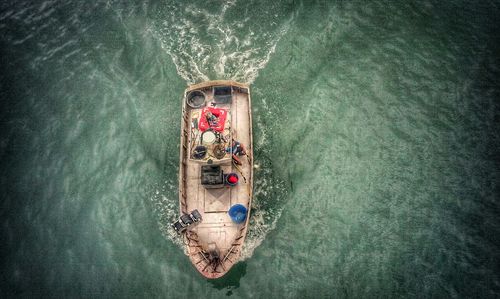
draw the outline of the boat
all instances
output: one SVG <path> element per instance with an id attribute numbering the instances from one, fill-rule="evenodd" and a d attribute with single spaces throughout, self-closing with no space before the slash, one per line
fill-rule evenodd
<path id="1" fill-rule="evenodd" d="M 214 80 L 191 85 L 185 90 L 183 97 L 180 144 L 179 191 L 180 218 L 172 224 L 172 228 L 183 238 L 185 252 L 196 269 L 205 277 L 211 279 L 219 278 L 226 274 L 240 259 L 249 224 L 253 187 L 253 154 L 251 102 L 249 85 L 227 80 Z"/>

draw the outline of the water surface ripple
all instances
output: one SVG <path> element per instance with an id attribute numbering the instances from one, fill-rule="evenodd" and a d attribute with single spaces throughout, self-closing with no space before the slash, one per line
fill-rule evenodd
<path id="1" fill-rule="evenodd" d="M 141 1 L 134 4 L 111 1 L 5 1 L 0 4 L 0 48 L 3 66 L 0 75 L 0 189 L 1 199 L 0 297 L 109 298 L 149 297 L 180 298 L 232 296 L 242 298 L 500 298 L 499 152 L 500 140 L 498 2 L 436 1 L 280 1 L 272 5 L 262 1 Z M 187 84 L 208 79 L 231 79 L 252 83 L 256 172 L 254 205 L 245 257 L 221 280 L 207 281 L 195 271 L 168 225 L 178 215 L 177 182 L 181 95 Z"/>

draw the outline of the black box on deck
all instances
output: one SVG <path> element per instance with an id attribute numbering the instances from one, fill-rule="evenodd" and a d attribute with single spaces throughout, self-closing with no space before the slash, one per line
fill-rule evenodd
<path id="1" fill-rule="evenodd" d="M 201 166 L 201 184 L 206 188 L 221 188 L 224 186 L 223 175 L 220 165 L 205 165 Z"/>

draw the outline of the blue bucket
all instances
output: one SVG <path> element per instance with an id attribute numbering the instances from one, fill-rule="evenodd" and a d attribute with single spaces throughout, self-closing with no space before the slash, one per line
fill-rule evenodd
<path id="1" fill-rule="evenodd" d="M 247 213 L 247 208 L 244 206 L 240 204 L 235 204 L 229 209 L 228 213 L 230 217 L 233 221 L 234 222 L 240 224 L 238 223 L 242 223 L 245 221 Z"/>

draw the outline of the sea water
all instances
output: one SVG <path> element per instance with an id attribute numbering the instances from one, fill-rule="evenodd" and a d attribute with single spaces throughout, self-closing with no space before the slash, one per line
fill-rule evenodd
<path id="1" fill-rule="evenodd" d="M 0 297 L 111 298 L 368 298 L 407 297 L 430 298 L 492 298 L 500 296 L 499 147 L 499 3 L 495 1 L 275 1 L 137 1 L 133 3 L 111 1 L 5 1 L 0 4 L 1 78 L 0 144 L 1 244 Z M 214 281 L 206 280 L 194 269 L 169 224 L 178 217 L 178 175 L 181 97 L 186 85 L 213 79 L 230 79 L 251 84 L 254 123 L 255 185 L 250 229 L 242 258 L 225 277 Z"/>

